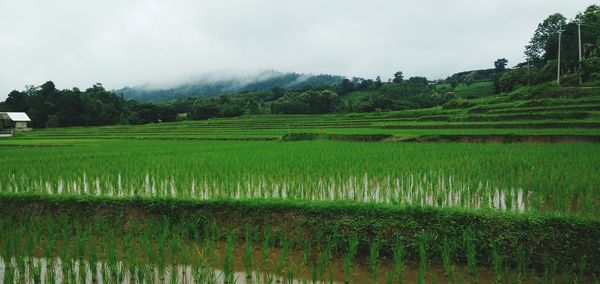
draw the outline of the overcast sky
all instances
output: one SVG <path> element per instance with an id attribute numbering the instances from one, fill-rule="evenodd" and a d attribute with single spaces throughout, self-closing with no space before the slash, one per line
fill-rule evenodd
<path id="1" fill-rule="evenodd" d="M 287 0 L 141 1 L 105 0 L 101 1 L 61 0 L 46 1 L 14 0 L 0 0 L 0 100 L 4 100 L 12 89 L 23 89 L 26 84 L 40 84 L 50 79 L 61 89 L 75 87 L 86 88 L 99 81 L 109 89 L 152 83 L 157 86 L 165 86 L 195 79 L 207 74 L 250 74 L 263 70 L 289 71 L 307 73 L 325 73 L 372 78 L 378 75 L 387 80 L 397 70 L 403 70 L 406 76 L 422 75 L 432 79 L 443 78 L 457 71 L 492 67 L 495 58 L 506 57 L 511 66 L 523 60 L 523 48 L 530 38 L 538 23 L 552 13 L 559 12 L 571 19 L 595 0 L 459 0 L 449 1 L 431 0 L 409 1 L 387 0 L 356 1 L 328 0 Z"/>

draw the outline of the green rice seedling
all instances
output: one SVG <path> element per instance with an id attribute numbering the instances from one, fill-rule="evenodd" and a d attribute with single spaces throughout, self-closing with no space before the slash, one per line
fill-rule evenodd
<path id="1" fill-rule="evenodd" d="M 295 271 L 294 267 L 295 265 L 293 260 L 290 260 L 288 263 L 287 267 L 285 269 L 287 273 L 286 274 L 286 278 L 288 283 L 293 283 L 293 280 L 295 275 Z"/>
<path id="2" fill-rule="evenodd" d="M 58 278 L 56 274 L 55 267 L 53 266 L 48 266 L 48 270 L 46 272 L 45 279 L 45 283 L 56 283 L 56 282 Z"/>
<path id="3" fill-rule="evenodd" d="M 441 255 L 445 276 L 448 278 L 452 278 L 453 270 L 454 272 L 454 267 L 452 263 L 452 255 L 451 257 L 452 252 L 451 250 L 450 243 L 447 238 L 444 238 L 444 239 L 440 248 L 441 250 Z"/>
<path id="4" fill-rule="evenodd" d="M 548 252 L 546 250 L 541 256 L 541 260 L 540 262 L 542 266 L 543 272 L 542 277 L 542 281 L 545 282 L 549 282 L 550 267 L 551 265 L 550 260 L 550 256 Z"/>
<path id="5" fill-rule="evenodd" d="M 85 255 L 85 240 L 83 231 L 79 222 L 78 221 L 75 225 L 75 232 L 76 234 L 75 239 L 75 243 L 78 260 L 81 261 L 84 259 Z"/>
<path id="6" fill-rule="evenodd" d="M 77 280 L 83 282 L 87 282 L 86 277 L 87 279 L 86 262 L 85 264 L 84 260 L 76 260 L 76 265 L 78 274 L 77 276 Z"/>
<path id="7" fill-rule="evenodd" d="M 157 253 L 155 253 L 156 251 L 148 234 L 144 233 L 138 239 L 137 237 L 138 242 L 140 245 L 140 257 L 143 258 L 150 260 L 156 261 L 159 263 L 163 262 L 164 264 L 164 257 L 162 260 L 158 260 Z"/>
<path id="8" fill-rule="evenodd" d="M 72 276 L 70 275 L 74 269 L 73 268 L 73 261 L 61 257 L 60 260 L 61 276 L 65 279 L 65 283 L 68 280 L 72 279 Z"/>
<path id="9" fill-rule="evenodd" d="M 499 253 L 498 249 L 494 247 L 492 250 L 491 254 L 492 262 L 492 268 L 494 273 L 495 279 L 496 282 L 500 282 L 503 281 L 504 277 L 503 276 L 504 272 L 503 265 L 503 256 Z"/>
<path id="10" fill-rule="evenodd" d="M 559 264 L 558 260 L 554 259 L 551 259 L 550 262 L 550 279 L 556 279 L 557 277 L 558 270 Z"/>
<path id="11" fill-rule="evenodd" d="M 212 239 L 210 235 L 206 235 L 204 241 L 204 245 L 201 254 L 201 259 L 205 260 L 208 266 L 212 266 L 215 260 L 215 258 L 216 242 Z"/>
<path id="12" fill-rule="evenodd" d="M 250 230 L 248 229 L 247 228 L 245 235 L 246 235 L 245 239 L 244 250 L 244 265 L 246 272 L 246 276 L 247 278 L 251 278 L 254 264 L 253 262 L 254 250 L 253 243 Z"/>
<path id="13" fill-rule="evenodd" d="M 576 268 L 575 267 L 576 265 L 574 264 L 570 264 L 572 265 L 566 265 L 564 269 L 563 267 L 562 274 L 562 283 L 571 283 L 573 279 L 572 280 L 573 273 Z"/>
<path id="14" fill-rule="evenodd" d="M 312 253 L 311 241 L 309 239 L 305 239 L 303 242 L 303 246 L 302 259 L 301 265 L 304 267 L 307 267 L 309 263 Z"/>
<path id="15" fill-rule="evenodd" d="M 5 269 L 4 274 L 3 283 L 14 283 L 15 281 L 15 267 L 14 267 L 10 258 L 5 258 L 4 265 L 5 263 Z"/>
<path id="16" fill-rule="evenodd" d="M 319 253 L 316 265 L 317 273 L 318 278 L 323 278 L 325 272 L 330 260 L 330 251 L 329 253 L 330 246 L 326 246 L 324 250 Z"/>
<path id="17" fill-rule="evenodd" d="M 179 258 L 182 264 L 190 264 L 192 260 L 192 252 L 191 250 L 186 248 L 187 249 L 180 249 L 179 252 Z M 185 270 L 184 273 L 185 275 Z"/>
<path id="18" fill-rule="evenodd" d="M 287 267 L 287 265 L 290 253 L 291 245 L 291 241 L 284 236 L 283 235 L 280 239 L 280 248 L 281 246 L 280 260 L 282 267 Z"/>
<path id="19" fill-rule="evenodd" d="M 197 262 L 193 264 L 191 269 L 192 275 L 191 275 L 193 283 L 198 283 L 204 276 L 204 271 L 202 265 L 199 263 L 201 262 Z"/>
<path id="20" fill-rule="evenodd" d="M 34 243 L 35 243 L 34 239 L 34 235 L 33 233 L 29 233 L 25 239 L 24 251 L 25 255 L 31 256 L 34 255 Z"/>
<path id="21" fill-rule="evenodd" d="M 126 261 L 129 266 L 130 269 L 137 269 L 137 265 L 136 267 L 137 261 L 137 257 L 135 249 L 131 247 L 128 247 L 127 250 L 127 254 Z"/>
<path id="22" fill-rule="evenodd" d="M 581 282 L 583 283 L 584 276 L 586 271 L 587 264 L 586 260 L 586 256 L 585 255 L 581 257 L 578 263 L 578 270 L 579 282 Z"/>
<path id="23" fill-rule="evenodd" d="M 404 269 L 404 249 L 403 238 L 399 235 L 397 235 L 396 238 L 393 249 L 394 263 L 394 268 L 395 276 L 397 280 L 397 283 L 403 283 L 403 279 L 404 277 L 403 273 Z"/>
<path id="24" fill-rule="evenodd" d="M 515 258 L 517 266 L 517 271 L 519 274 L 519 278 L 522 279 L 526 279 L 527 277 L 527 269 L 528 271 L 527 259 L 526 255 L 525 250 L 521 244 L 517 249 L 516 251 Z"/>
<path id="25" fill-rule="evenodd" d="M 117 253 L 116 240 L 114 234 L 110 234 L 110 240 L 108 246 L 107 253 L 108 251 L 108 262 L 110 265 L 113 272 L 115 267 L 118 263 L 118 258 Z"/>
<path id="26" fill-rule="evenodd" d="M 170 247 L 171 251 L 171 258 L 173 259 L 179 254 L 180 248 L 180 242 L 179 238 L 175 233 L 169 240 Z"/>
<path id="27" fill-rule="evenodd" d="M 464 232 L 463 238 L 466 250 L 466 259 L 470 274 L 477 282 L 479 276 L 477 266 L 477 256 L 475 240 L 474 232 L 470 231 Z"/>
<path id="28" fill-rule="evenodd" d="M 113 273 L 115 281 L 115 283 L 122 283 L 124 276 L 124 275 L 126 268 L 125 268 L 123 263 L 121 262 L 119 262 L 111 268 L 111 270 Z"/>
<path id="29" fill-rule="evenodd" d="M 141 283 L 153 283 L 157 282 L 156 271 L 155 267 L 151 264 L 146 263 L 142 265 L 141 275 L 140 275 L 143 282 Z M 178 278 L 181 279 L 180 275 L 178 273 Z M 176 264 L 175 267 L 177 267 Z"/>
<path id="30" fill-rule="evenodd" d="M 102 283 L 110 283 L 117 282 L 117 280 L 111 281 L 111 277 L 112 273 L 111 268 L 112 266 L 106 262 L 101 264 L 101 271 Z"/>
<path id="31" fill-rule="evenodd" d="M 146 265 L 142 264 L 138 264 L 136 267 L 135 274 L 135 279 L 136 279 L 138 283 L 146 283 L 148 269 Z M 177 277 L 176 273 L 175 276 L 176 277 Z"/>
<path id="32" fill-rule="evenodd" d="M 207 272 L 203 275 L 207 276 L 205 278 L 206 281 L 203 282 L 207 283 L 216 283 L 217 281 L 217 276 L 213 269 L 209 268 L 207 268 Z"/>
<path id="33" fill-rule="evenodd" d="M 266 264 L 268 259 L 269 259 L 269 253 L 271 245 L 271 239 L 272 237 L 270 228 L 266 227 L 263 231 L 263 238 L 261 250 L 262 262 L 264 266 Z"/>
<path id="34" fill-rule="evenodd" d="M 33 265 L 32 274 L 32 279 L 33 283 L 41 283 L 42 275 L 42 266 L 43 266 L 40 260 L 32 260 L 32 267 Z"/>
<path id="35" fill-rule="evenodd" d="M 227 283 L 233 283 L 234 275 L 233 257 L 234 249 L 234 245 L 235 233 L 236 232 L 232 231 L 227 234 L 225 248 L 225 254 L 224 258 L 223 271 L 226 284 Z"/>
<path id="36" fill-rule="evenodd" d="M 128 266 L 128 268 L 125 274 L 127 276 L 128 276 L 130 284 L 131 283 L 139 283 L 139 279 L 138 274 L 139 268 L 137 263 L 129 263 Z"/>
<path id="37" fill-rule="evenodd" d="M 51 256 L 56 246 L 56 237 L 54 220 L 53 218 L 46 218 L 47 227 L 46 236 L 46 244 L 44 254 L 46 256 Z"/>
<path id="38" fill-rule="evenodd" d="M 374 281 L 377 280 L 378 268 L 379 263 L 380 245 L 380 241 L 378 237 L 373 240 L 369 246 L 368 268 L 371 275 L 371 279 Z"/>
<path id="39" fill-rule="evenodd" d="M 394 272 L 392 272 L 388 270 L 389 271 L 386 271 L 385 283 L 387 284 L 391 284 L 394 283 Z"/>
<path id="40" fill-rule="evenodd" d="M 164 266 L 164 265 L 166 261 L 166 252 L 167 240 L 167 236 L 163 234 L 161 234 L 158 239 L 157 242 L 156 246 L 157 250 L 156 249 L 157 257 L 158 262 L 159 260 L 159 265 Z"/>
<path id="41" fill-rule="evenodd" d="M 427 270 L 429 266 L 428 257 L 427 258 L 426 247 L 426 236 L 424 235 L 420 235 L 418 239 L 419 253 L 419 269 L 417 277 L 417 283 L 421 284 L 425 282 L 425 278 Z"/>
<path id="42" fill-rule="evenodd" d="M 348 239 L 348 254 L 353 261 L 356 257 L 358 251 L 359 243 L 359 238 L 357 234 L 352 234 Z"/>
<path id="43" fill-rule="evenodd" d="M 269 284 L 273 283 L 275 279 L 273 278 L 275 278 L 273 274 L 267 273 L 266 276 L 265 282 Z"/>
<path id="44" fill-rule="evenodd" d="M 14 234 L 12 230 L 8 230 L 4 229 L 2 236 L 1 243 L 2 241 L 2 250 L 1 255 L 4 260 L 10 260 L 12 256 L 11 249 L 12 248 L 13 248 L 12 242 L 14 242 L 15 238 L 13 235 Z"/>
<path id="45" fill-rule="evenodd" d="M 73 259 L 68 261 L 71 262 L 70 267 L 71 268 L 67 271 L 68 279 L 72 280 L 69 282 L 74 283 L 79 283 L 77 282 L 79 279 L 79 273 L 78 271 L 79 267 L 77 261 L 78 260 Z"/>
<path id="46" fill-rule="evenodd" d="M 89 251 L 88 262 L 90 267 L 91 277 L 93 282 L 97 281 L 97 276 L 98 272 L 97 265 L 98 260 L 97 257 L 96 247 L 92 244 L 90 247 Z"/>
<path id="47" fill-rule="evenodd" d="M 315 234 L 315 238 L 316 248 L 318 252 L 321 252 L 323 248 L 323 243 L 324 235 L 323 230 L 319 227 L 317 227 Z"/>
<path id="48" fill-rule="evenodd" d="M 281 280 L 279 279 L 283 273 L 285 267 L 284 267 L 280 257 L 279 261 L 277 261 L 273 262 L 273 271 L 277 278 L 278 279 L 277 282 L 281 282 Z"/>
<path id="49" fill-rule="evenodd" d="M 45 282 L 48 283 L 54 283 L 54 282 L 56 278 L 56 270 L 57 266 L 56 259 L 52 257 L 45 257 L 43 258 L 44 262 L 44 267 L 42 272 L 45 276 Z"/>
<path id="50" fill-rule="evenodd" d="M 310 278 L 312 281 L 312 283 L 316 283 L 318 276 L 317 266 L 316 261 L 311 261 L 310 264 L 309 268 L 310 274 Z"/>
<path id="51" fill-rule="evenodd" d="M 351 258 L 346 254 L 344 257 L 343 262 L 343 267 L 344 281 L 347 283 L 351 282 L 350 281 L 350 276 L 351 272 L 352 262 Z"/>
<path id="52" fill-rule="evenodd" d="M 17 268 L 19 275 L 19 279 L 22 283 L 26 282 L 26 272 L 28 269 L 28 257 L 24 256 L 20 256 L 18 257 L 17 258 Z"/>
<path id="53" fill-rule="evenodd" d="M 167 274 L 168 270 L 168 268 L 167 266 L 163 264 L 164 265 L 157 265 L 156 269 L 157 271 L 158 282 L 159 281 L 164 282 L 166 279 Z"/>

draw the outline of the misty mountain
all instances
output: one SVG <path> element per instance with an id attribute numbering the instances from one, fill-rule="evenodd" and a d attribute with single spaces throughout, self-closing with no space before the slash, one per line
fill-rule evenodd
<path id="1" fill-rule="evenodd" d="M 118 94 L 122 94 L 125 99 L 133 99 L 142 102 L 162 102 L 174 100 L 179 98 L 194 97 L 209 97 L 241 91 L 251 90 L 254 91 L 269 90 L 276 86 L 291 90 L 302 89 L 308 87 L 314 87 L 327 86 L 339 83 L 345 78 L 341 76 L 324 74 L 317 75 L 294 73 L 285 73 L 273 71 L 269 71 L 253 76 L 221 79 L 205 78 L 192 83 L 187 83 L 169 88 L 154 88 L 146 86 L 128 87 L 113 91 Z"/>

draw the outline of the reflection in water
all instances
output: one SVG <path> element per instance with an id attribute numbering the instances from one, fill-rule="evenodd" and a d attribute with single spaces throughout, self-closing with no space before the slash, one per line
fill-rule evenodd
<path id="1" fill-rule="evenodd" d="M 63 261 L 59 258 L 13 257 L 8 263 L 0 257 L 0 279 L 2 283 L 119 283 L 123 284 L 136 283 L 204 283 L 230 284 L 261 283 L 286 283 L 295 284 L 314 283 L 318 284 L 325 283 L 391 283 L 396 280 L 388 270 L 380 269 L 376 279 L 372 278 L 364 267 L 359 267 L 357 272 L 353 273 L 352 281 L 347 282 L 340 280 L 342 273 L 340 266 L 333 262 L 327 277 L 323 279 L 306 277 L 301 276 L 292 278 L 258 270 L 254 271 L 249 274 L 237 271 L 229 274 L 215 268 L 198 265 L 167 265 L 161 268 L 157 265 L 141 264 L 126 265 L 122 262 L 109 263 L 97 262 L 94 266 L 86 260 L 77 260 Z M 471 282 L 492 283 L 496 278 L 490 270 L 480 270 L 475 277 L 470 275 L 465 267 L 454 266 L 451 277 L 447 278 L 442 268 L 437 266 L 428 266 L 426 274 L 421 274 L 419 270 L 421 266 L 408 264 L 404 266 L 403 283 L 416 283 L 419 279 L 441 283 L 458 283 Z M 539 280 L 539 278 L 531 276 L 529 280 Z"/>
<path id="2" fill-rule="evenodd" d="M 173 178 L 163 179 L 146 175 L 140 178 L 131 178 L 124 182 L 120 174 L 115 177 L 101 177 L 89 178 L 84 172 L 80 179 L 70 180 L 58 179 L 54 181 L 31 180 L 25 176 L 18 178 L 13 176 L 8 183 L 0 184 L 0 192 L 20 193 L 33 192 L 54 195 L 92 195 L 99 196 L 187 198 L 203 200 L 218 198 L 229 198 L 240 199 L 244 198 L 322 201 L 340 201 L 369 202 L 396 205 L 412 205 L 446 207 L 478 208 L 490 208 L 504 211 L 525 212 L 531 208 L 532 193 L 519 188 L 506 187 L 502 188 L 481 182 L 477 183 L 458 181 L 451 175 L 403 174 L 397 177 L 370 177 L 366 174 L 362 176 L 336 177 L 324 177 L 294 176 L 288 177 L 246 176 L 234 181 L 228 179 L 190 180 L 177 181 Z"/>
<path id="3" fill-rule="evenodd" d="M 48 259 L 23 257 L 18 259 L 12 258 L 8 263 L 0 258 L 0 279 L 4 283 L 118 283 L 126 284 L 133 283 L 235 283 L 239 284 L 252 283 L 280 283 L 282 278 L 269 274 L 258 272 L 254 272 L 250 275 L 240 272 L 234 272 L 229 275 L 217 269 L 200 266 L 181 265 L 161 267 L 143 264 L 138 265 L 126 266 L 121 262 L 113 264 L 98 262 L 94 265 L 85 260 L 75 260 L 64 262 L 59 258 Z M 308 279 L 286 279 L 285 283 L 308 283 Z M 311 279 L 310 283 L 341 283 L 334 281 L 322 281 L 318 280 L 314 282 Z"/>

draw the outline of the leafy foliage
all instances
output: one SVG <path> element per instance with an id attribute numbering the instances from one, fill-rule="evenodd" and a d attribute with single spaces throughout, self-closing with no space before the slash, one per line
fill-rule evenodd
<path id="1" fill-rule="evenodd" d="M 335 92 L 327 91 L 310 91 L 297 94 L 287 95 L 275 101 L 271 105 L 271 112 L 275 114 L 309 114 L 330 113 L 339 110 L 341 102 L 340 98 Z"/>
<path id="2" fill-rule="evenodd" d="M 173 107 L 164 105 L 140 104 L 134 101 L 127 101 L 104 88 L 99 82 L 83 92 L 76 88 L 69 90 L 57 90 L 53 82 L 49 81 L 38 87 L 28 86 L 25 91 L 12 91 L 4 103 L 6 110 L 27 112 L 32 120 L 32 126 L 36 128 L 74 126 L 108 125 L 113 124 L 139 124 L 162 121 L 175 121 L 176 113 Z"/>

